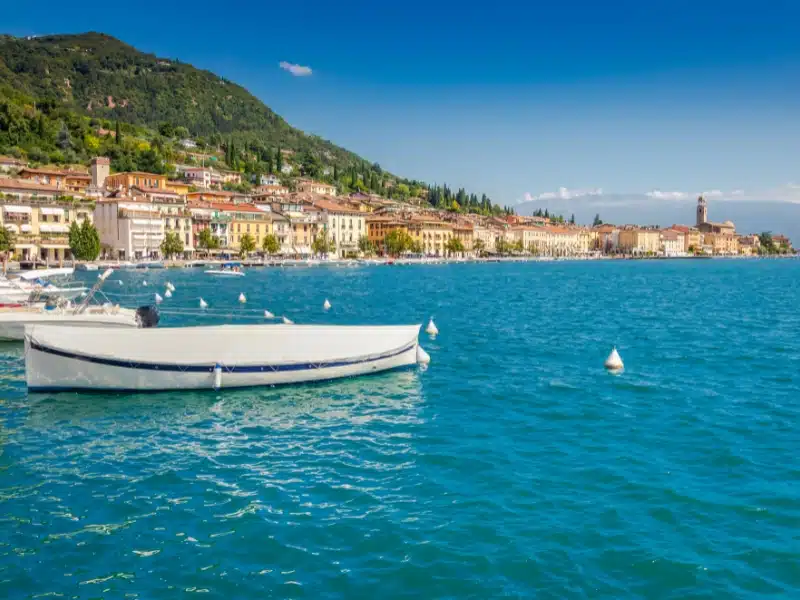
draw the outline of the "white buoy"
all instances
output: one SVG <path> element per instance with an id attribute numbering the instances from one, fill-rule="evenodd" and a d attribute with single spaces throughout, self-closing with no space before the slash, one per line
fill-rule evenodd
<path id="1" fill-rule="evenodd" d="M 323 306 L 323 309 L 327 311 L 328 310 L 331 308 L 331 303 L 327 300 L 329 299 L 325 299 Z"/>
<path id="2" fill-rule="evenodd" d="M 425 331 L 430 336 L 434 337 L 438 335 L 439 331 L 434 322 L 432 317 L 431 317 Z"/>
<path id="3" fill-rule="evenodd" d="M 165 292 L 164 297 L 166 298 L 170 298 L 172 297 L 172 293 L 170 289 L 167 289 Z"/>
<path id="4" fill-rule="evenodd" d="M 200 308 L 204 309 L 208 307 L 208 303 L 202 298 L 200 298 L 199 304 Z"/>
<path id="5" fill-rule="evenodd" d="M 221 387 L 222 375 L 222 368 L 220 364 L 216 364 L 214 368 L 214 389 L 218 391 Z"/>
<path id="6" fill-rule="evenodd" d="M 616 347 L 613 347 L 611 352 L 605 361 L 604 366 L 607 370 L 614 372 L 620 371 L 624 369 L 624 365 L 622 359 L 617 351 Z"/>
<path id="7" fill-rule="evenodd" d="M 282 322 L 285 324 L 289 325 L 294 324 L 294 322 L 286 317 L 282 317 Z"/>
<path id="8" fill-rule="evenodd" d="M 264 317 L 267 319 L 274 319 L 275 317 L 275 315 L 269 311 L 265 309 L 264 313 Z"/>
<path id="9" fill-rule="evenodd" d="M 173 292 L 175 291 L 175 287 L 171 282 L 167 282 L 166 287 L 169 291 Z"/>
<path id="10" fill-rule="evenodd" d="M 421 347 L 423 346 L 417 345 L 416 357 L 417 363 L 421 365 L 428 365 L 430 362 L 430 355 Z"/>
<path id="11" fill-rule="evenodd" d="M 118 282 L 120 286 L 124 285 L 123 281 L 121 280 L 118 281 Z"/>
<path id="12" fill-rule="evenodd" d="M 243 304 L 247 302 L 246 297 L 244 294 L 245 293 L 240 293 L 238 300 L 239 302 Z"/>
<path id="13" fill-rule="evenodd" d="M 163 300 L 162 296 L 157 293 L 155 293 L 155 300 L 156 304 L 160 304 Z"/>
<path id="14" fill-rule="evenodd" d="M 146 280 L 144 281 L 143 282 L 143 286 L 148 286 L 148 282 Z"/>

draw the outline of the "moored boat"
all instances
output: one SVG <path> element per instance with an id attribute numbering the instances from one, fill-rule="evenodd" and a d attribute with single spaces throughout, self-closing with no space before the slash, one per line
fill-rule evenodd
<path id="1" fill-rule="evenodd" d="M 224 263 L 217 269 L 209 269 L 204 271 L 204 274 L 216 276 L 236 276 L 240 277 L 245 275 L 239 263 Z"/>
<path id="2" fill-rule="evenodd" d="M 150 391 L 233 388 L 308 382 L 369 374 L 428 362 L 428 356 L 418 343 L 419 325 L 397 326 L 239 325 L 134 330 L 99 327 L 82 330 L 78 337 L 70 327 L 42 325 L 26 326 L 25 337 L 26 380 L 30 391 Z"/>

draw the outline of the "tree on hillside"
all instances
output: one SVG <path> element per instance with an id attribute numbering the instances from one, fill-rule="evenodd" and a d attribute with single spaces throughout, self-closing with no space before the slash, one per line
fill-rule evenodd
<path id="1" fill-rule="evenodd" d="M 100 255 L 100 243 L 99 234 L 95 226 L 87 218 L 79 226 L 77 221 L 73 221 L 70 227 L 68 237 L 68 242 L 73 256 L 76 260 L 89 261 L 95 260 Z"/>
<path id="2" fill-rule="evenodd" d="M 115 123 L 115 142 L 118 146 L 122 144 L 122 136 L 118 119 Z"/>
<path id="3" fill-rule="evenodd" d="M 274 255 L 280 251 L 280 243 L 277 237 L 273 234 L 267 234 L 264 238 L 262 244 L 262 248 L 266 254 L 270 255 Z"/>
<path id="4" fill-rule="evenodd" d="M 162 254 L 169 259 L 176 255 L 182 255 L 184 250 L 184 245 L 177 232 L 167 232 L 163 241 L 160 247 Z"/>
<path id="5" fill-rule="evenodd" d="M 775 244 L 772 236 L 771 232 L 762 232 L 759 236 L 760 248 L 761 248 L 760 252 L 764 254 L 773 254 L 777 253 L 778 249 Z"/>
<path id="6" fill-rule="evenodd" d="M 246 233 L 242 237 L 240 241 L 240 249 L 239 253 L 241 258 L 246 258 L 249 253 L 255 251 L 256 247 L 256 243 L 254 238 L 250 234 Z"/>
<path id="7" fill-rule="evenodd" d="M 283 164 L 282 151 L 279 145 L 276 152 L 275 167 L 277 173 L 281 173 L 283 168 Z"/>
<path id="8" fill-rule="evenodd" d="M 198 235 L 198 242 L 197 244 L 198 248 L 207 251 L 217 249 L 219 248 L 219 242 L 217 238 L 213 235 L 210 229 L 207 228 L 200 231 Z"/>
<path id="9" fill-rule="evenodd" d="M 596 214 L 594 218 L 593 225 L 595 227 L 599 226 L 603 224 L 603 222 L 600 218 L 599 212 L 598 214 Z"/>
<path id="10" fill-rule="evenodd" d="M 575 225 L 575 217 L 574 213 L 573 213 L 570 218 L 570 223 L 571 225 Z"/>

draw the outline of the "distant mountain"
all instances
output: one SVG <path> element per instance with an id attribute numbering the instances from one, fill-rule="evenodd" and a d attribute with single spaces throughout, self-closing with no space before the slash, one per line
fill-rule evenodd
<path id="1" fill-rule="evenodd" d="M 299 152 L 311 150 L 330 164 L 344 166 L 365 163 L 363 158 L 332 143 L 294 128 L 244 88 L 214 74 L 177 61 L 142 52 L 108 35 L 93 32 L 76 35 L 58 35 L 30 38 L 0 37 L 0 83 L 34 98 L 53 102 L 87 116 L 124 122 L 156 129 L 163 123 L 186 127 L 193 136 L 233 136 L 239 139 L 256 139 L 269 148 L 281 147 Z"/>
<path id="2" fill-rule="evenodd" d="M 674 224 L 695 225 L 695 199 L 675 200 L 651 198 L 643 194 L 604 194 L 592 196 L 584 196 L 567 199 L 551 198 L 523 203 L 515 206 L 518 214 L 527 215 L 540 208 L 562 215 L 567 219 L 574 213 L 577 223 L 590 224 L 598 213 L 604 222 L 618 224 L 658 225 L 664 227 Z M 800 204 L 765 200 L 709 200 L 709 219 L 716 221 L 733 220 L 739 233 L 755 233 L 770 231 L 787 235 L 796 244 L 800 244 Z"/>

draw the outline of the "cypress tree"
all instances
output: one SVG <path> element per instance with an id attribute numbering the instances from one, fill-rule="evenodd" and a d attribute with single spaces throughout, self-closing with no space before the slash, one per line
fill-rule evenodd
<path id="1" fill-rule="evenodd" d="M 115 143 L 117 144 L 121 144 L 122 142 L 122 136 L 120 128 L 119 121 L 117 120 L 115 124 Z"/>

